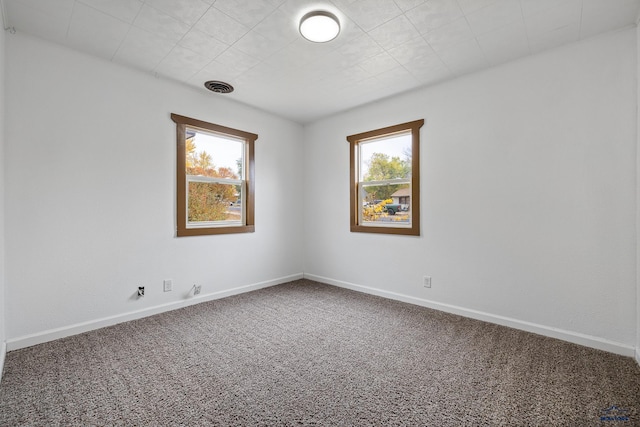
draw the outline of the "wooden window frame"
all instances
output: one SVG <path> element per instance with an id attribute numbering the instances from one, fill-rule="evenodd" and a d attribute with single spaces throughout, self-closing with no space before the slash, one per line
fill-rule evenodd
<path id="1" fill-rule="evenodd" d="M 251 133 L 211 123 L 171 113 L 171 119 L 176 123 L 177 157 L 176 181 L 177 185 L 177 210 L 176 214 L 177 220 L 176 237 L 241 233 L 255 232 L 255 154 L 254 143 L 258 139 L 258 135 Z M 186 128 L 201 130 L 205 132 L 218 134 L 244 140 L 246 153 L 243 168 L 246 184 L 246 194 L 243 202 L 245 206 L 244 223 L 240 225 L 230 225 L 210 227 L 187 228 L 187 188 L 186 165 Z"/>
<path id="2" fill-rule="evenodd" d="M 424 119 L 417 120 L 353 135 L 346 138 L 350 145 L 350 232 L 358 232 L 420 236 L 420 129 L 424 124 Z M 412 154 L 411 193 L 411 227 L 401 227 L 364 225 L 360 224 L 360 212 L 362 208 L 358 200 L 359 182 L 359 164 L 358 151 L 359 143 L 407 132 L 411 132 L 412 140 Z"/>

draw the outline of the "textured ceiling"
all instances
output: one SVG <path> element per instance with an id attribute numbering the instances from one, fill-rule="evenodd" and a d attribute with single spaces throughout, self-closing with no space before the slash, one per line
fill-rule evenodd
<path id="1" fill-rule="evenodd" d="M 1 0 L 6 14 L 5 25 L 100 57 L 195 86 L 204 91 L 203 83 L 208 80 L 223 80 L 233 85 L 236 91 L 224 96 L 303 123 L 372 101 L 444 80 L 635 23 L 640 9 L 640 0 L 333 0 L 329 1 L 283 0 Z M 314 44 L 303 39 L 297 30 L 299 18 L 312 9 L 324 9 L 334 13 L 341 19 L 342 31 L 338 38 L 326 44 Z"/>

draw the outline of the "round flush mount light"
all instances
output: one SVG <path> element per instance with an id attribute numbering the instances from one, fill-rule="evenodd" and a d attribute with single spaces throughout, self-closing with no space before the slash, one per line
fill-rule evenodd
<path id="1" fill-rule="evenodd" d="M 336 38 L 340 31 L 340 24 L 338 18 L 332 13 L 324 11 L 313 11 L 304 15 L 301 19 L 299 29 L 302 36 L 306 39 L 313 42 L 320 43 L 328 42 Z"/>

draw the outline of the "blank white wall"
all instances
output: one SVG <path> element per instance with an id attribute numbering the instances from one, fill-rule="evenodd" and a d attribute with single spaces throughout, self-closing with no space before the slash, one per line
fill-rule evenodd
<path id="1" fill-rule="evenodd" d="M 302 273 L 302 221 L 296 198 L 304 191 L 301 183 L 302 127 L 211 93 L 188 88 L 17 33 L 7 38 L 6 239 L 7 261 L 7 337 L 13 339 L 182 300 L 195 282 L 203 286 L 203 294 L 284 278 Z M 175 238 L 175 125 L 170 118 L 171 112 L 259 134 L 256 144 L 256 232 L 245 234 Z M 162 293 L 162 279 L 173 279 L 174 292 Z M 146 286 L 146 295 L 141 301 L 133 297 L 138 285 Z"/>
<path id="2" fill-rule="evenodd" d="M 306 194 L 305 273 L 348 285 L 367 286 L 382 291 L 486 313 L 553 330 L 558 329 L 612 343 L 632 355 L 636 337 L 636 261 L 635 257 L 636 141 L 636 29 L 627 29 L 541 54 L 358 109 L 314 123 L 306 128 L 305 165 Z M 410 237 L 355 233 L 349 232 L 349 155 L 345 136 L 424 117 L 421 146 L 422 236 Z M 433 289 L 422 288 L 422 275 L 433 276 Z"/>

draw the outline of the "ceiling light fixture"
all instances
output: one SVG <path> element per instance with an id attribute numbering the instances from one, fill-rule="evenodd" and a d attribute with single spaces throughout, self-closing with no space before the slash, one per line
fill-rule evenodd
<path id="1" fill-rule="evenodd" d="M 306 39 L 313 42 L 320 43 L 328 42 L 336 38 L 340 31 L 340 24 L 338 18 L 332 13 L 324 11 L 313 11 L 304 15 L 300 21 L 299 30 L 302 36 Z"/>

